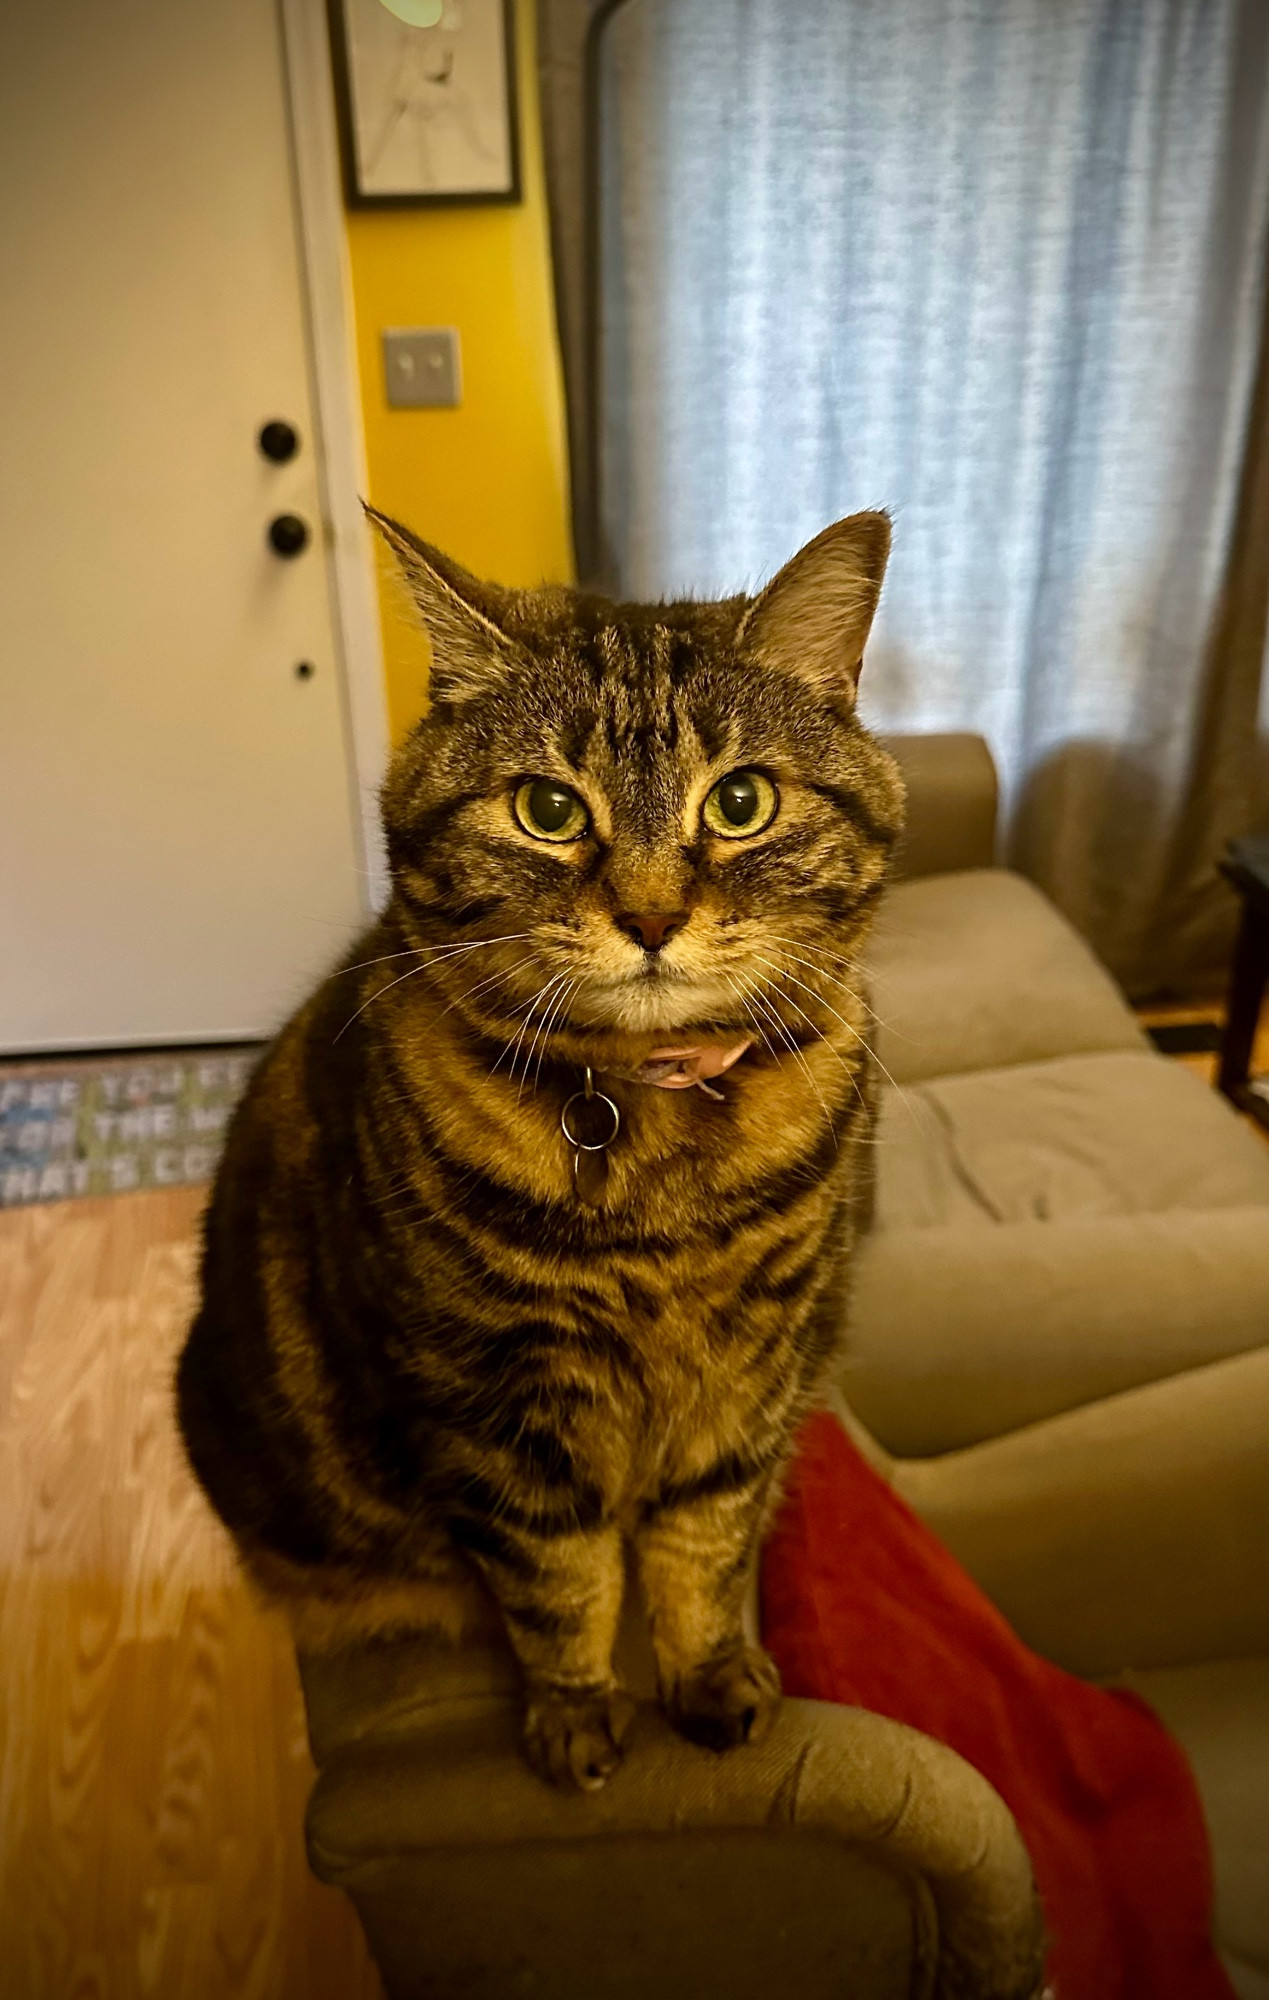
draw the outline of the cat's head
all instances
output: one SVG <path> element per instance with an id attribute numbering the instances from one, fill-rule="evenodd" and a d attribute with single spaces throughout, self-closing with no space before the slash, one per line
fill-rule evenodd
<path id="1" fill-rule="evenodd" d="M 902 788 L 894 762 L 856 719 L 855 686 L 890 547 L 887 517 L 865 512 L 826 528 L 753 599 L 629 606 L 557 588 L 521 592 L 477 582 L 454 562 L 377 515 L 432 639 L 431 709 L 394 758 L 383 800 L 396 907 L 411 943 L 435 949 L 430 963 L 485 1030 L 504 1034 L 522 1020 L 662 1040 L 688 1030 L 753 1032 L 774 989 L 795 1009 L 849 963 L 878 892 L 901 819 Z"/>

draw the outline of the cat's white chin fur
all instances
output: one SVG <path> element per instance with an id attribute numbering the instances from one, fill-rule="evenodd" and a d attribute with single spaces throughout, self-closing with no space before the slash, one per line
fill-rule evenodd
<path id="1" fill-rule="evenodd" d="M 574 1024 L 616 1027 L 633 1033 L 668 1033 L 709 1022 L 734 1022 L 743 1034 L 747 1024 L 738 1020 L 735 990 L 720 981 L 706 979 L 650 981 L 642 977 L 608 986 L 591 988 L 578 996 L 568 1011 Z"/>

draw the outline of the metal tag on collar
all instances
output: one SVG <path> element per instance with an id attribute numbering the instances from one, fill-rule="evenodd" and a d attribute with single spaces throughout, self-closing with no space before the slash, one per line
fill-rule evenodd
<path id="1" fill-rule="evenodd" d="M 615 1139 L 620 1128 L 620 1112 L 614 1100 L 595 1089 L 592 1069 L 587 1065 L 584 1074 L 584 1087 L 565 1102 L 560 1116 L 561 1130 L 573 1151 L 574 1183 L 578 1198 L 587 1205 L 597 1207 L 603 1204 L 608 1176 L 607 1148 Z"/>

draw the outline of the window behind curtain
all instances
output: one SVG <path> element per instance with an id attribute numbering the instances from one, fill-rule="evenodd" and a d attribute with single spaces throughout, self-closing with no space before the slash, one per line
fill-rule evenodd
<path id="1" fill-rule="evenodd" d="M 627 595 L 728 591 L 757 583 L 827 521 L 862 506 L 887 505 L 895 516 L 895 556 L 863 687 L 867 716 L 884 727 L 982 729 L 1000 760 L 1026 865 L 1068 908 L 1125 978 L 1149 984 L 1192 762 L 1207 657 L 1229 549 L 1258 353 L 1269 180 L 1269 8 L 1260 0 L 626 0 L 604 30 L 601 516 L 614 580 Z"/>

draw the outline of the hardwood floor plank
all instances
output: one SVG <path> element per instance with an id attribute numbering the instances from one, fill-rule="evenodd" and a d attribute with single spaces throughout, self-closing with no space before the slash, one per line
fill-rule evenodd
<path id="1" fill-rule="evenodd" d="M 239 1577 L 229 1543 L 187 1472 L 173 1420 L 172 1373 L 192 1304 L 202 1191 L 183 1189 L 17 1210 L 0 1215 L 0 1994 L 19 2000 L 381 2000 L 381 1987 L 350 1904 L 309 1875 L 303 1848 L 302 1817 L 313 1775 L 293 1654 L 283 1624 L 258 1606 Z"/>

